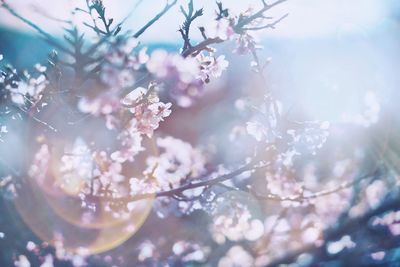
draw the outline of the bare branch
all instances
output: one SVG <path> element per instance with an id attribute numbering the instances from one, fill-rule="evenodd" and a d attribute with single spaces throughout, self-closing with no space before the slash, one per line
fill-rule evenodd
<path id="1" fill-rule="evenodd" d="M 290 15 L 288 13 L 284 15 L 280 18 L 272 23 L 261 26 L 255 27 L 244 28 L 241 30 L 259 30 L 268 28 L 275 29 L 275 26 L 284 19 Z"/>
<path id="2" fill-rule="evenodd" d="M 239 32 L 244 29 L 242 28 L 257 19 L 264 16 L 263 15 L 264 13 L 274 7 L 282 3 L 288 1 L 286 0 L 279 0 L 271 4 L 265 4 L 263 8 L 254 14 L 248 17 L 246 17 L 240 20 L 234 27 L 235 31 Z"/>
<path id="3" fill-rule="evenodd" d="M 37 31 L 48 43 L 54 46 L 61 51 L 62 51 L 70 55 L 73 55 L 73 52 L 58 43 L 58 41 L 54 38 L 52 36 L 37 25 L 31 21 L 25 18 L 20 15 L 3 0 L 0 0 L 1 6 L 2 7 L 7 10 L 10 14 L 26 24 Z"/>
<path id="4" fill-rule="evenodd" d="M 42 16 L 48 19 L 58 22 L 67 24 L 71 24 L 72 22 L 71 20 L 61 19 L 53 16 L 49 14 L 44 10 L 40 7 L 36 5 L 32 5 L 32 9 L 37 13 Z"/>
<path id="5" fill-rule="evenodd" d="M 172 8 L 177 2 L 177 0 L 175 0 L 170 4 L 167 2 L 163 10 L 159 13 L 145 25 L 132 36 L 136 38 L 137 38 L 141 35 L 152 25 L 157 21 L 165 14 L 169 11 L 168 10 Z"/>
<path id="6" fill-rule="evenodd" d="M 54 127 L 48 123 L 43 121 L 31 114 L 27 111 L 20 107 L 18 107 L 18 109 L 27 114 L 28 117 L 33 119 L 35 121 L 43 125 L 49 129 L 54 132 L 58 132 L 58 130 Z"/>
<path id="7" fill-rule="evenodd" d="M 180 27 L 179 31 L 181 34 L 182 38 L 184 42 L 182 50 L 184 51 L 192 46 L 190 42 L 190 31 L 191 23 L 197 18 L 203 15 L 203 10 L 202 8 L 195 11 L 194 12 L 193 0 L 190 0 L 188 4 L 188 8 L 187 12 L 181 5 L 180 9 L 183 14 L 185 18 L 184 24 Z"/>

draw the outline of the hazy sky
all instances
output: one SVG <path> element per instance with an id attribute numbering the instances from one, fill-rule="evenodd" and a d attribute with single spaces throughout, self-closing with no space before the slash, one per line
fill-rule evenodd
<path id="1" fill-rule="evenodd" d="M 399 67 L 400 35 L 399 13 L 400 1 L 396 0 L 289 0 L 270 12 L 271 16 L 279 17 L 289 12 L 289 17 L 278 25 L 277 29 L 265 31 L 266 38 L 263 58 L 271 57 L 272 61 L 268 69 L 268 81 L 277 92 L 289 92 L 294 101 L 299 100 L 310 113 L 320 115 L 323 120 L 341 120 L 343 116 L 352 117 L 365 107 L 364 98 L 370 102 L 371 96 L 390 98 L 391 92 L 398 92 L 397 87 L 400 82 L 397 71 Z M 35 10 L 39 9 L 58 18 L 70 19 L 70 9 L 85 2 L 83 0 L 9 0 L 17 10 L 50 31 L 61 34 L 61 25 L 49 21 Z M 177 29 L 183 18 L 177 5 L 153 27 L 141 36 L 144 43 L 152 41 L 174 43 L 181 42 Z M 125 29 L 137 30 L 165 6 L 165 0 L 142 0 L 125 24 Z M 138 1 L 104 0 L 109 15 L 118 21 L 132 11 Z M 257 8 L 261 6 L 261 0 L 222 0 L 235 14 L 251 6 Z M 206 25 L 215 10 L 215 0 L 194 0 L 196 7 L 205 7 L 205 13 L 194 26 Z M 9 26 L 23 30 L 28 29 L 1 10 L 0 22 Z M 179 0 L 179 4 L 185 4 L 185 0 Z M 197 32 L 195 26 L 193 32 Z"/>
<path id="2" fill-rule="evenodd" d="M 267 33 L 271 36 L 295 38 L 312 38 L 325 36 L 340 35 L 357 32 L 366 32 L 377 27 L 382 24 L 390 22 L 396 0 L 289 0 L 273 10 L 269 15 L 277 17 L 290 13 L 289 17 L 279 25 L 279 30 L 271 31 Z M 85 0 L 9 0 L 12 6 L 16 7 L 18 11 L 30 18 L 52 32 L 60 32 L 59 24 L 51 23 L 36 11 L 40 10 L 58 18 L 70 18 L 70 8 L 83 4 Z M 165 0 L 138 0 L 134 1 L 118 0 L 104 0 L 109 15 L 116 18 L 122 18 L 137 6 L 124 28 L 137 29 L 165 6 Z M 180 37 L 176 29 L 183 18 L 177 5 L 160 21 L 160 26 L 151 29 L 142 36 L 144 40 L 152 40 L 172 42 Z M 224 0 L 225 5 L 235 13 L 252 6 L 256 8 L 261 5 L 261 0 Z M 198 25 L 205 25 L 208 18 L 212 17 L 215 4 L 215 0 L 195 0 L 195 6 L 199 7 L 205 7 L 206 14 L 198 21 Z M 0 22 L 12 27 L 25 29 L 21 24 L 2 11 Z M 179 4 L 185 4 L 186 0 L 179 0 Z M 177 17 L 182 19 L 177 21 Z M 159 27 L 163 28 L 162 32 Z"/>

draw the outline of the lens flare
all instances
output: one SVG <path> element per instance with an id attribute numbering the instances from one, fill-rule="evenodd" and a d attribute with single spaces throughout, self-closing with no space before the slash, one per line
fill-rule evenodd
<path id="1" fill-rule="evenodd" d="M 72 252 L 84 252 L 88 254 L 100 253 L 115 248 L 131 237 L 142 225 L 149 214 L 156 194 L 147 194 L 146 198 L 139 200 L 133 200 L 130 196 L 130 186 L 128 177 L 140 177 L 144 168 L 146 159 L 155 149 L 148 149 L 131 164 L 129 170 L 121 170 L 121 179 L 105 185 L 100 182 L 100 177 L 96 176 L 94 170 L 102 164 L 90 151 L 84 142 L 76 140 L 71 151 L 65 152 L 66 144 L 53 142 L 52 146 L 45 145 L 38 159 L 43 166 L 47 166 L 44 172 L 40 175 L 30 175 L 19 185 L 14 202 L 15 206 L 24 221 L 40 239 L 53 245 L 62 244 L 63 248 Z M 40 173 L 40 168 L 36 164 L 36 173 Z"/>
<path id="2" fill-rule="evenodd" d="M 60 212 L 54 206 L 50 205 L 49 199 L 44 196 L 45 193 L 41 192 L 39 188 L 26 182 L 18 189 L 18 196 L 15 198 L 14 203 L 23 220 L 41 240 L 54 244 L 58 241 L 62 241 L 64 248 L 72 252 L 78 252 L 82 250 L 91 254 L 104 252 L 118 246 L 131 237 L 140 227 L 149 214 L 152 205 L 153 199 L 148 199 L 136 201 L 134 207 L 130 209 L 129 217 L 123 220 L 118 221 L 113 221 L 113 225 L 109 225 L 96 228 L 83 227 L 84 224 L 74 224 L 72 219 L 66 220 L 67 216 L 59 216 Z M 69 210 L 65 207 L 69 215 L 73 214 L 73 206 L 71 205 Z M 101 218 L 104 219 L 109 217 L 107 216 Z"/>

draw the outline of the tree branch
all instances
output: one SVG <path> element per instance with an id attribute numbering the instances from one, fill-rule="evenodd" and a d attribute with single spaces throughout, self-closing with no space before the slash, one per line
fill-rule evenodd
<path id="1" fill-rule="evenodd" d="M 46 32 L 37 25 L 31 21 L 23 17 L 19 14 L 4 1 L 6 0 L 0 0 L 1 6 L 5 9 L 13 16 L 29 26 L 34 29 L 50 44 L 54 46 L 61 51 L 62 51 L 70 55 L 73 55 L 73 52 L 69 50 L 60 44 L 59 44 L 57 40 L 50 35 L 50 34 Z"/>
<path id="2" fill-rule="evenodd" d="M 234 28 L 236 32 L 239 32 L 243 30 L 243 27 L 247 25 L 257 19 L 264 16 L 263 15 L 264 13 L 274 7 L 282 3 L 288 1 L 286 0 L 279 0 L 270 5 L 269 3 L 269 5 L 264 2 L 264 7 L 260 10 L 254 14 L 248 17 L 246 17 L 238 21 Z"/>
<path id="3" fill-rule="evenodd" d="M 247 171 L 252 171 L 265 168 L 269 166 L 269 164 L 255 164 L 251 162 L 231 172 L 211 179 L 195 182 L 190 182 L 177 188 L 172 189 L 163 191 L 160 191 L 156 193 L 151 193 L 137 194 L 132 196 L 117 198 L 119 197 L 100 197 L 104 200 L 115 201 L 137 201 L 139 200 L 157 197 L 172 197 L 182 195 L 182 193 L 188 190 L 203 187 L 210 187 L 221 183 L 222 182 L 232 179 L 237 176 Z M 199 177 L 197 178 L 193 178 L 193 180 L 201 180 L 205 177 Z"/>
<path id="4" fill-rule="evenodd" d="M 175 0 L 170 4 L 167 2 L 163 10 L 159 13 L 145 25 L 132 36 L 136 38 L 137 38 L 141 35 L 152 25 L 158 20 L 165 14 L 167 13 L 169 9 L 173 7 L 177 2 L 177 0 Z"/>
<path id="5" fill-rule="evenodd" d="M 259 30 L 268 28 L 275 29 L 275 26 L 284 19 L 290 15 L 288 13 L 282 16 L 282 17 L 271 23 L 261 26 L 256 27 L 244 28 L 241 30 Z"/>
<path id="6" fill-rule="evenodd" d="M 253 191 L 253 192 L 257 198 L 269 200 L 281 201 L 285 201 L 300 202 L 311 199 L 319 198 L 320 197 L 329 195 L 340 191 L 344 189 L 349 188 L 359 183 L 364 180 L 381 174 L 381 170 L 377 168 L 374 172 L 358 177 L 358 178 L 340 185 L 331 189 L 328 189 L 317 192 L 307 195 L 300 194 L 291 196 L 283 197 L 274 194 L 262 195 L 258 193 Z"/>
<path id="7" fill-rule="evenodd" d="M 249 30 L 257 30 L 267 28 L 273 28 L 280 22 L 288 16 L 288 14 L 286 14 L 274 22 L 273 23 L 258 27 L 246 28 L 245 27 L 256 19 L 264 17 L 264 13 L 274 7 L 288 0 L 279 0 L 269 5 L 264 2 L 263 8 L 251 16 L 239 19 L 237 23 L 233 27 L 234 31 L 240 34 L 244 32 L 242 31 Z M 207 48 L 208 45 L 220 43 L 226 41 L 218 38 L 209 38 L 201 42 L 194 46 L 188 45 L 184 46 L 183 52 L 180 54 L 184 57 L 188 57 L 189 55 L 196 54 L 203 50 Z M 189 37 L 184 35 L 183 31 L 180 31 L 186 43 Z"/>

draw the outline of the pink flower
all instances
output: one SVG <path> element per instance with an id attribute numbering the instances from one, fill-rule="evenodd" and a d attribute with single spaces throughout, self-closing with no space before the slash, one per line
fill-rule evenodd
<path id="1" fill-rule="evenodd" d="M 114 161 L 107 156 L 106 152 L 102 151 L 103 152 L 98 152 L 94 154 L 96 160 L 97 166 L 93 172 L 94 176 L 99 177 L 100 184 L 95 188 L 104 188 L 108 187 L 111 189 L 115 189 L 114 192 L 119 192 L 118 188 L 118 184 L 124 181 L 125 177 L 121 174 L 122 170 L 122 166 L 120 162 Z M 96 189 L 95 191 L 94 193 L 96 193 Z"/>
<path id="2" fill-rule="evenodd" d="M 43 91 L 49 83 L 49 82 L 44 74 L 40 74 L 37 78 L 31 77 L 26 71 L 25 75 L 27 79 L 19 82 L 17 88 L 14 88 L 9 85 L 5 88 L 10 91 L 12 101 L 16 104 L 21 105 L 25 103 L 26 97 L 34 101 L 32 102 L 38 101 L 41 97 Z"/>
<path id="3" fill-rule="evenodd" d="M 164 152 L 157 157 L 153 156 L 149 157 L 147 161 L 148 166 L 145 173 L 152 173 L 161 188 L 169 188 L 170 185 L 176 186 L 180 184 L 182 180 L 191 177 L 197 177 L 204 173 L 206 160 L 202 153 L 197 149 L 192 147 L 190 144 L 178 139 L 171 137 L 157 138 L 157 144 Z"/>
<path id="4" fill-rule="evenodd" d="M 110 46 L 109 50 L 105 56 L 106 61 L 101 65 L 100 75 L 102 82 L 112 88 L 123 88 L 128 87 L 133 85 L 135 81 L 135 71 L 137 70 L 146 63 L 148 59 L 148 55 L 146 53 L 146 48 L 141 49 L 138 53 L 134 53 L 133 50 L 138 45 L 138 41 L 134 38 L 130 38 L 128 39 L 119 41 L 113 45 Z"/>
<path id="5" fill-rule="evenodd" d="M 80 111 L 86 113 L 90 113 L 97 116 L 102 115 L 108 115 L 114 112 L 120 108 L 121 104 L 119 99 L 115 91 L 112 90 L 101 94 L 95 98 L 91 99 L 85 97 L 80 100 L 78 104 L 78 107 Z"/>
<path id="6" fill-rule="evenodd" d="M 221 76 L 223 71 L 228 67 L 229 63 L 229 62 L 225 60 L 225 56 L 222 55 L 217 58 L 213 56 L 206 56 L 202 54 L 200 54 L 195 58 L 199 61 L 200 67 L 199 78 L 205 83 L 209 82 L 210 75 L 211 76 L 217 78 Z"/>
<path id="7" fill-rule="evenodd" d="M 231 38 L 234 34 L 234 31 L 229 20 L 227 19 L 222 19 L 218 20 L 213 20 L 210 24 L 205 27 L 205 33 L 208 38 L 219 38 L 222 40 L 227 40 Z"/>
<path id="8" fill-rule="evenodd" d="M 111 159 L 117 162 L 122 163 L 126 161 L 130 161 L 130 162 L 134 161 L 134 158 L 139 152 L 144 150 L 145 149 L 141 146 L 142 138 L 139 132 L 136 132 L 124 131 L 119 135 L 119 139 L 121 140 L 122 147 L 118 150 L 112 153 L 111 155 Z"/>
<path id="9" fill-rule="evenodd" d="M 189 83 L 195 78 L 198 73 L 199 68 L 197 63 L 195 59 L 191 58 L 184 58 L 178 54 L 170 54 L 163 50 L 155 50 L 152 54 L 149 60 L 146 65 L 148 70 L 158 78 L 164 79 L 177 78 L 181 81 L 185 83 Z"/>
<path id="10" fill-rule="evenodd" d="M 247 122 L 246 129 L 248 134 L 255 138 L 258 142 L 262 141 L 262 140 L 266 139 L 268 130 L 267 129 L 264 125 L 258 122 Z"/>
<path id="11" fill-rule="evenodd" d="M 258 48 L 257 43 L 254 37 L 247 32 L 246 32 L 242 34 L 241 34 L 237 37 L 236 42 L 237 44 L 235 50 L 234 48 L 234 53 L 241 54 L 241 55 L 249 53 L 252 51 L 253 51 Z"/>
<path id="12" fill-rule="evenodd" d="M 48 145 L 45 144 L 44 143 L 36 153 L 34 157 L 32 165 L 31 165 L 28 173 L 30 177 L 34 178 L 35 179 L 40 182 L 44 182 L 46 178 L 47 173 L 50 161 L 50 157 L 51 157 Z"/>
<path id="13" fill-rule="evenodd" d="M 161 82 L 162 82 L 169 93 L 177 102 L 177 104 L 184 107 L 188 107 L 192 104 L 195 97 L 199 96 L 202 91 L 203 83 L 199 78 L 200 68 L 198 61 L 194 58 L 191 57 L 185 58 L 178 54 L 169 54 L 163 50 L 156 50 L 151 56 L 146 66 L 150 73 L 151 73 Z"/>
<path id="14" fill-rule="evenodd" d="M 134 90 L 129 94 L 126 97 L 123 101 L 123 103 L 129 106 L 134 106 L 129 110 L 134 116 L 131 122 L 131 131 L 136 131 L 149 137 L 153 135 L 154 130 L 159 127 L 159 123 L 171 114 L 171 110 L 170 109 L 172 105 L 171 103 L 166 103 L 160 102 L 159 98 L 155 95 L 150 95 L 146 97 L 146 89 L 139 87 Z M 152 90 L 150 87 L 148 90 Z"/>

